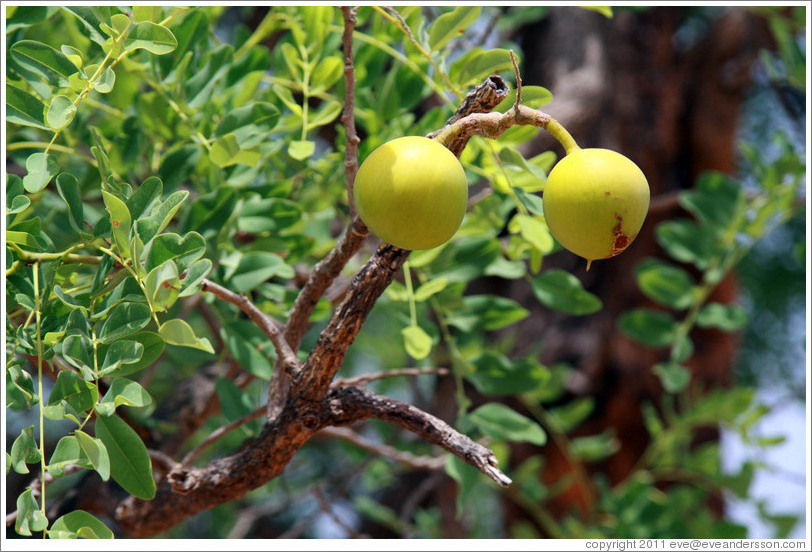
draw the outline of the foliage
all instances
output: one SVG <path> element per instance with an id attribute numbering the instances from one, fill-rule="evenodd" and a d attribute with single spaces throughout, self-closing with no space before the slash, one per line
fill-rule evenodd
<path id="1" fill-rule="evenodd" d="M 178 385 L 209 364 L 217 368 L 212 398 L 220 407 L 182 449 L 191 450 L 213 431 L 262 407 L 277 355 L 264 333 L 233 305 L 200 291 L 205 278 L 246 296 L 267 315 L 284 323 L 301 287 L 301 280 L 335 245 L 350 216 L 344 179 L 345 136 L 341 118 L 345 97 L 341 10 L 330 7 L 272 7 L 253 31 L 225 23 L 240 11 L 214 7 L 68 7 L 18 6 L 7 11 L 7 166 L 16 167 L 6 178 L 6 396 L 8 408 L 26 417 L 7 455 L 7 466 L 20 474 L 38 471 L 57 481 L 78 469 L 93 471 L 137 497 L 151 499 L 157 492 L 145 432 L 173 433 L 159 413 Z M 456 428 L 475 438 L 487 438 L 503 466 L 508 464 L 511 443 L 557 441 L 579 465 L 600 461 L 618 451 L 613 434 L 572 436 L 594 406 L 589 400 L 562 401 L 568 365 L 543 366 L 533 356 L 511 357 L 508 328 L 530 315 L 529 306 L 503 296 L 472 292 L 471 282 L 481 277 L 523 282 L 542 307 L 581 317 L 597 312 L 603 303 L 568 272 L 543 268 L 544 257 L 559 250 L 542 217 L 540 193 L 556 155 L 548 152 L 526 159 L 518 151 L 539 129 L 514 126 L 499 141 L 473 138 L 460 158 L 471 182 L 487 182 L 453 240 L 435 249 L 412 253 L 399 281 L 389 285 L 345 361 L 344 378 L 404 366 L 449 367 L 455 384 Z M 515 469 L 512 494 L 552 536 L 742 536 L 744 529 L 713 518 L 704 503 L 709 492 L 724 488 L 744 497 L 754 466 L 745 464 L 737 474 L 722 474 L 716 448 L 690 448 L 693 429 L 722 422 L 746 436 L 763 411 L 747 389 L 690 396 L 686 364 L 693 353 L 690 331 L 696 326 L 735 331 L 748 322 L 742 308 L 706 302 L 709 294 L 758 239 L 796 214 L 795 201 L 805 168 L 789 148 L 777 162 L 768 163 L 753 149 L 747 153 L 760 188 L 748 191 L 727 176 L 706 174 L 679 201 L 694 218 L 661 223 L 657 239 L 674 261 L 648 259 L 636 268 L 639 290 L 658 307 L 628 312 L 618 322 L 626 334 L 646 345 L 668 349 L 668 360 L 651 367 L 667 392 L 663 405 L 644 405 L 652 444 L 632 477 L 614 488 L 599 480 L 597 511 L 553 522 L 544 507 L 567 483 L 545 486 L 537 477 L 543 457 L 535 454 Z M 355 108 L 360 160 L 387 140 L 439 130 L 470 88 L 492 73 L 513 71 L 509 50 L 476 44 L 477 25 L 488 7 L 414 8 L 361 7 L 354 36 Z M 400 473 L 391 464 L 341 440 L 313 440 L 280 479 L 202 516 L 235 516 L 272 495 L 279 526 L 317 517 L 322 509 L 310 489 L 330 490 L 351 511 L 407 536 L 442 536 L 437 508 L 417 507 L 408 521 L 376 500 Z M 87 511 L 75 510 L 57 519 L 46 518 L 47 487 L 40 481 L 19 494 L 15 529 L 21 536 L 43 531 L 51 538 L 111 538 L 114 532 Z M 501 492 L 469 465 L 449 454 L 444 469 L 459 484 L 458 515 L 495 505 Z M 369 423 L 363 433 L 416 455 L 428 455 L 430 446 L 384 424 Z M 392 378 L 379 381 L 379 390 L 416 401 L 435 390 L 435 377 L 419 376 L 411 388 Z M 200 459 L 230 454 L 261 429 L 255 420 L 224 437 Z M 309 350 L 331 313 L 334 296 L 320 297 L 301 350 Z M 521 103 L 537 109 L 552 99 L 546 88 L 524 85 Z M 497 520 L 486 514 L 471 537 L 498 535 Z M 65 429 L 53 450 L 45 445 L 47 425 Z M 475 408 L 466 394 L 467 384 L 493 401 Z M 351 276 L 365 259 L 354 257 L 343 272 Z M 512 537 L 538 536 L 532 527 L 521 526 Z M 499 401 L 507 396 L 518 400 L 523 414 Z M 665 479 L 679 483 L 665 491 L 651 484 Z M 515 91 L 496 110 L 504 112 L 514 104 Z M 217 525 L 212 536 L 224 537 L 230 528 Z"/>

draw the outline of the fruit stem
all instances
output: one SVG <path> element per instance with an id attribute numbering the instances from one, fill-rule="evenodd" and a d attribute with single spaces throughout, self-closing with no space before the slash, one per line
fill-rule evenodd
<path id="1" fill-rule="evenodd" d="M 569 154 L 573 152 L 581 149 L 577 144 L 569 132 L 557 121 L 551 117 L 550 117 L 548 122 L 544 128 L 557 140 L 561 143 L 565 150 L 565 154 Z"/>

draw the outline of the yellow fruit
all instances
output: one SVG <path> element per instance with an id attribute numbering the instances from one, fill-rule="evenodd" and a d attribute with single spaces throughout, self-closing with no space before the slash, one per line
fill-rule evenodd
<path id="1" fill-rule="evenodd" d="M 563 247 L 588 260 L 588 268 L 592 260 L 613 257 L 627 248 L 637 236 L 648 211 L 650 199 L 649 187 L 644 174 L 631 160 L 613 150 L 597 149 L 577 149 L 569 153 L 555 165 L 548 178 L 543 193 L 543 209 L 545 218 L 552 234 Z"/>
<path id="2" fill-rule="evenodd" d="M 392 140 L 375 149 L 360 166 L 354 182 L 354 200 L 360 217 L 372 232 L 384 241 L 401 248 L 412 250 L 431 249 L 449 241 L 461 224 L 467 207 L 468 193 L 467 180 L 462 166 L 457 158 L 441 144 L 425 137 L 409 136 Z"/>

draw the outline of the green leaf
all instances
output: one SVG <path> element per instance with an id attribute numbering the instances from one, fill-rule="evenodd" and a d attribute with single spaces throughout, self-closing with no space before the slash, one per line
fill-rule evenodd
<path id="1" fill-rule="evenodd" d="M 470 421 L 481 431 L 492 438 L 520 442 L 529 442 L 540 446 L 546 443 L 546 434 L 539 424 L 500 403 L 489 403 L 480 407 L 469 414 Z"/>
<path id="2" fill-rule="evenodd" d="M 476 328 L 489 331 L 497 330 L 517 322 L 528 316 L 529 311 L 521 306 L 515 301 L 508 298 L 492 295 L 471 295 L 463 298 L 464 308 L 456 311 L 448 318 L 448 323 L 467 333 Z"/>
<path id="3" fill-rule="evenodd" d="M 154 332 L 144 331 L 129 336 L 128 341 L 140 344 L 142 353 L 139 360 L 131 363 L 121 363 L 116 367 L 105 371 L 105 376 L 125 376 L 141 370 L 154 363 L 161 355 L 165 347 L 165 343 L 161 336 Z M 108 347 L 104 345 L 100 345 L 98 349 L 99 356 L 106 358 L 107 351 L 114 346 L 117 341 Z"/>
<path id="4" fill-rule="evenodd" d="M 62 346 L 62 354 L 66 361 L 73 366 L 79 369 L 86 380 L 91 380 L 96 378 L 93 372 L 94 363 L 91 358 L 93 348 L 92 344 L 88 338 L 82 335 L 70 335 L 64 339 Z"/>
<path id="5" fill-rule="evenodd" d="M 125 302 L 118 305 L 112 309 L 107 319 L 102 326 L 99 335 L 99 341 L 104 344 L 108 344 L 130 335 L 145 327 L 150 322 L 152 314 L 148 306 L 142 303 Z"/>
<path id="6" fill-rule="evenodd" d="M 704 306 L 699 312 L 696 320 L 697 326 L 709 328 L 707 327 L 717 328 L 726 331 L 734 331 L 742 328 L 749 322 L 749 317 L 746 310 L 737 305 L 727 305 L 715 302 L 711 302 Z"/>
<path id="7" fill-rule="evenodd" d="M 164 201 L 158 206 L 152 208 L 149 216 L 143 216 L 138 219 L 138 233 L 144 243 L 148 243 L 167 226 L 190 193 L 185 190 L 179 190 L 174 192 Z"/>
<path id="8" fill-rule="evenodd" d="M 30 193 L 36 193 L 43 189 L 59 171 L 59 167 L 55 157 L 49 154 L 41 152 L 37 152 L 30 155 L 26 161 L 26 167 L 27 173 L 23 178 L 23 183 L 26 191 Z"/>
<path id="9" fill-rule="evenodd" d="M 179 273 L 185 270 L 203 255 L 206 250 L 206 243 L 204 238 L 196 232 L 189 232 L 183 236 L 173 233 L 166 233 L 156 236 L 150 245 L 146 257 L 146 269 L 150 271 L 170 261 L 175 264 Z"/>
<path id="10" fill-rule="evenodd" d="M 80 414 L 91 409 L 98 399 L 98 390 L 96 386 L 84 380 L 77 373 L 70 370 L 61 370 L 50 394 L 47 405 L 43 412 L 48 419 L 55 420 L 60 420 L 71 415 Z"/>
<path id="11" fill-rule="evenodd" d="M 532 214 L 537 215 L 543 215 L 543 203 L 542 198 L 538 195 L 528 192 L 522 188 L 518 187 L 514 187 L 513 190 L 516 195 Z"/>
<path id="12" fill-rule="evenodd" d="M 185 275 L 182 279 L 182 289 L 179 294 L 179 297 L 185 297 L 193 294 L 197 292 L 202 282 L 212 269 L 212 261 L 208 259 L 200 259 L 192 264 L 188 269 Z"/>
<path id="13" fill-rule="evenodd" d="M 31 248 L 39 249 L 40 247 L 39 243 L 34 236 L 26 232 L 12 231 L 7 230 L 5 234 L 6 242 L 9 243 L 14 243 Z"/>
<path id="14" fill-rule="evenodd" d="M 146 390 L 136 382 L 124 378 L 118 377 L 113 380 L 107 392 L 102 399 L 100 403 L 96 404 L 95 409 L 97 413 L 103 416 L 110 416 L 114 413 L 116 408 L 123 405 L 138 408 L 147 406 L 152 403 L 152 398 Z"/>
<path id="15" fill-rule="evenodd" d="M 153 205 L 160 199 L 163 189 L 163 184 L 160 178 L 152 176 L 144 180 L 141 184 L 126 201 L 127 207 L 133 220 L 140 220 L 144 215 L 149 213 Z"/>
<path id="16" fill-rule="evenodd" d="M 582 397 L 570 401 L 561 406 L 549 409 L 548 413 L 562 432 L 567 433 L 575 429 L 588 418 L 594 409 L 595 405 L 595 399 L 591 397 Z"/>
<path id="17" fill-rule="evenodd" d="M 148 5 L 146 6 L 140 5 L 138 6 L 133 6 L 133 15 L 136 21 L 143 22 L 143 21 L 156 22 L 163 20 L 163 13 L 164 9 L 162 6 Z"/>
<path id="18" fill-rule="evenodd" d="M 57 95 L 52 98 L 46 114 L 46 120 L 48 125 L 53 129 L 60 129 L 69 124 L 77 110 L 76 106 L 68 97 L 61 95 Z"/>
<path id="19" fill-rule="evenodd" d="M 133 26 L 124 41 L 124 51 L 133 51 L 137 49 L 144 49 L 156 55 L 162 55 L 174 51 L 178 44 L 177 40 L 174 35 L 168 28 L 150 21 L 143 21 Z"/>
<path id="20" fill-rule="evenodd" d="M 223 378 L 218 378 L 215 383 L 215 387 L 222 412 L 228 421 L 232 422 L 237 420 L 253 411 L 255 407 L 248 393 L 238 387 L 231 379 Z"/>
<path id="21" fill-rule="evenodd" d="M 102 190 L 103 199 L 111 220 L 113 237 L 122 256 L 130 258 L 131 254 L 130 246 L 129 242 L 132 223 L 131 217 L 128 209 L 126 203 L 116 196 L 106 190 Z"/>
<path id="22" fill-rule="evenodd" d="M 120 340 L 112 343 L 106 350 L 101 370 L 99 374 L 105 376 L 115 371 L 123 364 L 132 364 L 138 362 L 142 357 L 144 348 L 142 344 L 133 340 Z"/>
<path id="23" fill-rule="evenodd" d="M 57 176 L 56 181 L 57 190 L 68 208 L 68 221 L 73 228 L 82 235 L 90 235 L 85 225 L 83 201 L 82 201 L 79 183 L 75 176 L 71 174 L 63 172 Z"/>
<path id="24" fill-rule="evenodd" d="M 518 232 L 525 241 L 538 251 L 543 254 L 549 253 L 554 248 L 554 241 L 547 226 L 542 217 L 538 215 L 534 216 L 522 214 L 517 214 L 511 220 L 508 226 L 509 230 L 513 233 Z"/>
<path id="25" fill-rule="evenodd" d="M 662 385 L 666 392 L 671 393 L 679 393 L 686 389 L 691 380 L 691 372 L 686 367 L 674 362 L 658 363 L 653 366 L 652 370 L 654 374 L 658 376 Z"/>
<path id="26" fill-rule="evenodd" d="M 93 81 L 93 87 L 95 91 L 104 94 L 111 92 L 115 86 L 116 75 L 111 67 L 106 67 L 98 78 Z M 88 75 L 93 75 L 97 69 L 97 65 L 88 65 L 85 70 Z"/>
<path id="27" fill-rule="evenodd" d="M 459 492 L 457 495 L 456 503 L 457 517 L 460 518 L 464 508 L 470 501 L 472 497 L 472 493 L 483 475 L 477 469 L 455 455 L 448 454 L 445 466 L 445 470 L 448 475 L 456 481 L 459 486 Z"/>
<path id="28" fill-rule="evenodd" d="M 92 464 L 80 446 L 79 442 L 75 436 L 65 436 L 60 439 L 55 448 L 47 465 L 47 471 L 53 476 L 57 478 L 64 476 L 64 468 L 69 465 L 75 465 L 87 468 L 92 468 Z"/>
<path id="29" fill-rule="evenodd" d="M 171 319 L 160 325 L 159 334 L 168 344 L 199 349 L 214 354 L 212 346 L 207 338 L 198 338 L 189 324 L 183 320 L 179 319 Z"/>
<path id="30" fill-rule="evenodd" d="M 579 280 L 573 275 L 561 269 L 552 269 L 544 272 L 533 279 L 532 288 L 534 293 L 541 303 L 551 308 L 575 315 L 586 315 L 594 313 L 602 308 L 602 302 L 597 296 L 585 290 Z"/>
<path id="31" fill-rule="evenodd" d="M 611 6 L 582 6 L 583 9 L 594 11 L 606 17 L 611 19 L 613 16 L 613 11 Z"/>
<path id="32" fill-rule="evenodd" d="M 23 429 L 12 445 L 11 452 L 11 465 L 15 472 L 22 474 L 26 474 L 30 472 L 26 464 L 33 464 L 41 461 L 41 454 L 33 435 L 33 424 Z"/>
<path id="33" fill-rule="evenodd" d="M 252 233 L 272 232 L 288 228 L 298 222 L 302 216 L 302 209 L 300 205 L 288 199 L 274 198 L 265 198 L 248 201 L 241 208 L 237 224 L 239 230 Z"/>
<path id="34" fill-rule="evenodd" d="M 107 13 L 106 19 L 101 12 L 106 8 L 98 8 L 79 5 L 67 5 L 62 8 L 77 16 L 84 26 L 90 38 L 99 45 L 103 45 L 107 39 L 101 28 L 101 23 L 105 23 L 109 24 L 109 8 L 106 9 Z"/>
<path id="35" fill-rule="evenodd" d="M 25 408 L 31 408 L 37 401 L 37 395 L 34 390 L 33 380 L 30 374 L 17 365 L 13 364 L 6 369 L 6 399 L 7 407 L 17 410 Z"/>
<path id="36" fill-rule="evenodd" d="M 648 297 L 661 305 L 679 310 L 687 308 L 692 303 L 694 281 L 691 275 L 683 269 L 658 259 L 646 259 L 639 264 L 635 270 L 638 284 L 642 292 Z"/>
<path id="37" fill-rule="evenodd" d="M 247 320 L 238 320 L 224 324 L 221 330 L 221 335 L 229 352 L 237 363 L 254 375 L 264 380 L 270 380 L 273 368 L 273 350 L 268 343 L 267 336 L 254 324 Z"/>
<path id="38" fill-rule="evenodd" d="M 576 458 L 585 462 L 594 462 L 603 460 L 615 454 L 620 448 L 620 444 L 616 437 L 610 431 L 606 431 L 599 434 L 579 437 L 575 437 L 570 440 L 570 453 Z"/>
<path id="39" fill-rule="evenodd" d="M 29 93 L 10 84 L 6 84 L 6 120 L 9 122 L 42 129 L 45 130 L 51 130 L 45 122 L 44 114 L 45 112 L 45 106 L 41 100 Z"/>
<path id="40" fill-rule="evenodd" d="M 169 260 L 150 271 L 146 277 L 144 284 L 147 293 L 153 308 L 156 312 L 164 312 L 175 303 L 178 297 L 181 286 L 178 269 L 173 261 Z"/>
<path id="41" fill-rule="evenodd" d="M 475 366 L 475 372 L 467 377 L 479 392 L 486 395 L 514 395 L 522 393 L 531 392 L 550 379 L 550 372 L 545 366 L 530 358 L 523 360 L 514 361 L 499 353 L 487 351 L 470 361 Z"/>
<path id="42" fill-rule="evenodd" d="M 75 435 L 79 444 L 90 463 L 104 481 L 108 480 L 111 474 L 111 469 L 110 458 L 106 446 L 99 438 L 95 438 L 79 430 L 75 430 Z"/>
<path id="43" fill-rule="evenodd" d="M 534 109 L 538 109 L 549 103 L 552 99 L 552 93 L 546 88 L 539 86 L 531 85 L 523 86 L 522 87 L 522 97 L 521 104 Z M 507 96 L 493 110 L 503 113 L 512 108 L 516 101 L 517 93 L 516 88 L 511 88 Z M 536 162 L 531 164 L 543 170 L 543 167 L 538 166 Z M 545 175 L 541 178 L 546 181 L 546 174 L 550 171 L 545 171 Z M 532 172 L 538 176 L 538 172 L 534 171 Z"/>
<path id="44" fill-rule="evenodd" d="M 237 164 L 252 166 L 256 166 L 262 157 L 258 145 L 251 148 L 243 149 L 240 145 L 235 134 L 231 133 L 216 140 L 212 145 L 209 155 L 210 161 L 219 167 L 223 168 Z"/>
<path id="45" fill-rule="evenodd" d="M 30 200 L 27 196 L 23 195 L 17 195 L 15 198 L 7 197 L 7 202 L 8 206 L 6 212 L 6 216 L 8 216 L 19 213 L 27 209 L 31 204 Z"/>
<path id="46" fill-rule="evenodd" d="M 440 292 L 445 289 L 448 283 L 447 279 L 442 277 L 433 279 L 421 285 L 415 290 L 414 296 L 415 302 L 422 302 L 427 300 L 435 294 Z"/>
<path id="47" fill-rule="evenodd" d="M 327 90 L 337 82 L 344 75 L 344 60 L 337 56 L 329 56 L 322 59 L 318 64 L 313 72 L 311 79 L 311 94 L 317 94 Z"/>
<path id="48" fill-rule="evenodd" d="M 715 242 L 713 233 L 705 231 L 692 221 L 683 219 L 664 221 L 655 227 L 655 234 L 657 241 L 668 253 L 671 257 L 681 262 L 692 263 L 699 269 L 707 268 L 709 259 L 718 253 L 720 248 Z"/>
<path id="49" fill-rule="evenodd" d="M 46 44 L 32 40 L 20 40 L 12 45 L 9 51 L 14 59 L 23 67 L 39 75 L 52 84 L 66 85 L 69 77 L 77 71 L 76 66 L 61 52 Z"/>
<path id="50" fill-rule="evenodd" d="M 477 84 L 489 75 L 503 71 L 512 70 L 513 66 L 508 49 L 496 49 L 484 50 L 479 47 L 474 47 L 454 61 L 450 66 L 449 75 L 450 80 L 461 87 L 467 87 L 473 84 Z M 518 64 L 519 56 L 514 53 Z"/>
<path id="51" fill-rule="evenodd" d="M 431 51 L 438 51 L 453 38 L 461 36 L 468 26 L 472 24 L 477 18 L 481 10 L 481 6 L 460 6 L 450 12 L 444 14 L 439 17 L 429 26 L 428 33 L 429 40 L 428 43 Z"/>
<path id="52" fill-rule="evenodd" d="M 332 123 L 341 113 L 343 109 L 343 104 L 335 100 L 329 100 L 324 102 L 323 102 L 316 112 L 311 114 L 311 116 L 308 120 L 307 130 L 309 131 L 320 126 L 323 126 Z"/>
<path id="53" fill-rule="evenodd" d="M 222 137 L 233 133 L 240 143 L 245 139 L 253 135 L 265 135 L 271 131 L 278 122 L 280 115 L 279 110 L 272 104 L 265 102 L 255 102 L 230 111 L 223 118 L 216 128 L 213 134 L 214 137 Z"/>
<path id="54" fill-rule="evenodd" d="M 114 533 L 101 521 L 92 515 L 82 510 L 75 510 L 58 518 L 53 524 L 48 533 L 48 538 L 53 539 L 66 539 L 83 538 L 106 539 L 114 539 Z"/>
<path id="55" fill-rule="evenodd" d="M 282 258 L 276 254 L 264 252 L 248 252 L 240 257 L 239 263 L 229 281 L 234 291 L 241 293 L 254 289 L 262 283 L 274 277 L 287 278 L 292 278 L 294 274 L 293 268 L 286 264 Z"/>
<path id="56" fill-rule="evenodd" d="M 12 8 L 13 12 L 10 10 L 6 12 L 6 33 L 8 34 L 17 29 L 32 26 L 44 21 L 58 9 L 54 6 L 43 6 L 17 5 Z"/>
<path id="57" fill-rule="evenodd" d="M 128 492 L 136 497 L 149 500 L 155 496 L 156 488 L 152 473 L 151 462 L 146 448 L 136 432 L 118 416 L 114 415 L 109 417 L 97 416 L 95 424 L 97 437 L 101 439 L 109 454 L 112 478 Z"/>
<path id="58" fill-rule="evenodd" d="M 404 340 L 404 345 L 407 353 L 416 360 L 421 360 L 427 357 L 431 351 L 432 345 L 432 338 L 420 327 L 416 325 L 411 325 L 400 330 Z"/>
<path id="59" fill-rule="evenodd" d="M 294 159 L 301 161 L 307 159 L 313 155 L 315 151 L 315 142 L 306 140 L 293 140 L 288 147 L 288 154 Z"/>
<path id="60" fill-rule="evenodd" d="M 15 524 L 15 531 L 19 534 L 25 536 L 32 536 L 32 531 L 37 532 L 44 531 L 48 526 L 48 520 L 42 513 L 32 495 L 32 490 L 29 486 L 25 491 L 18 496 L 16 504 L 17 508 L 17 518 Z"/>
<path id="61" fill-rule="evenodd" d="M 688 211 L 695 215 L 701 224 L 716 232 L 722 232 L 728 229 L 735 220 L 742 203 L 745 199 L 743 190 L 738 181 L 720 172 L 707 172 L 700 176 L 692 190 L 683 191 L 679 196 L 679 203 Z"/>
<path id="62" fill-rule="evenodd" d="M 670 313 L 641 308 L 629 311 L 622 314 L 618 321 L 621 331 L 638 342 L 653 347 L 663 347 L 670 344 L 674 340 L 678 323 Z"/>

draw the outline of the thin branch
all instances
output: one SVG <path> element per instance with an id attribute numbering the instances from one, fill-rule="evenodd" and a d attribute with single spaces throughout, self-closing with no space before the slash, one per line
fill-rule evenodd
<path id="1" fill-rule="evenodd" d="M 161 451 L 152 449 L 148 449 L 148 453 L 154 467 L 167 474 L 178 466 L 177 462 L 170 456 Z"/>
<path id="2" fill-rule="evenodd" d="M 447 375 L 450 370 L 440 367 L 435 368 L 411 368 L 395 369 L 381 372 L 365 374 L 351 378 L 338 378 L 334 380 L 331 387 L 337 387 L 350 385 L 359 386 L 364 386 L 373 381 L 394 377 L 405 376 L 416 376 L 428 374 Z"/>
<path id="3" fill-rule="evenodd" d="M 356 131 L 354 106 L 355 94 L 355 76 L 352 39 L 356 21 L 357 7 L 341 6 L 344 19 L 343 43 L 344 59 L 345 94 L 345 105 L 341 119 L 346 135 L 345 158 L 345 184 L 347 189 L 350 218 L 354 217 L 356 213 L 353 195 L 353 186 L 358 167 L 358 145 L 360 141 Z"/>
<path id="4" fill-rule="evenodd" d="M 264 405 L 230 423 L 220 427 L 211 433 L 200 443 L 184 457 L 179 468 L 188 468 L 209 445 L 233 431 L 244 425 L 261 417 L 266 410 L 266 406 Z"/>
<path id="5" fill-rule="evenodd" d="M 509 52 L 510 56 L 514 69 L 516 78 L 517 94 L 513 109 L 517 111 L 521 103 L 522 87 L 522 82 L 520 73 L 514 53 L 512 49 Z"/>
<path id="6" fill-rule="evenodd" d="M 333 425 L 342 425 L 365 419 L 372 418 L 395 423 L 424 439 L 445 449 L 476 468 L 502 486 L 507 486 L 513 481 L 498 469 L 498 461 L 492 451 L 457 431 L 444 421 L 410 404 L 397 401 L 358 387 L 345 387 L 332 390 L 327 398 L 333 417 Z"/>
<path id="7" fill-rule="evenodd" d="M 401 451 L 391 446 L 374 442 L 364 437 L 351 429 L 343 427 L 334 427 L 330 426 L 323 429 L 320 434 L 341 439 L 354 445 L 368 452 L 391 459 L 412 469 L 432 471 L 442 469 L 445 463 L 445 457 L 440 457 L 418 456 L 405 451 Z"/>
<path id="8" fill-rule="evenodd" d="M 205 278 L 201 286 L 201 290 L 213 293 L 217 297 L 233 304 L 246 313 L 253 322 L 259 326 L 274 345 L 278 358 L 282 359 L 283 367 L 286 371 L 293 372 L 297 370 L 299 363 L 295 354 L 285 339 L 275 321 L 257 308 L 246 296 L 235 293 Z"/>

